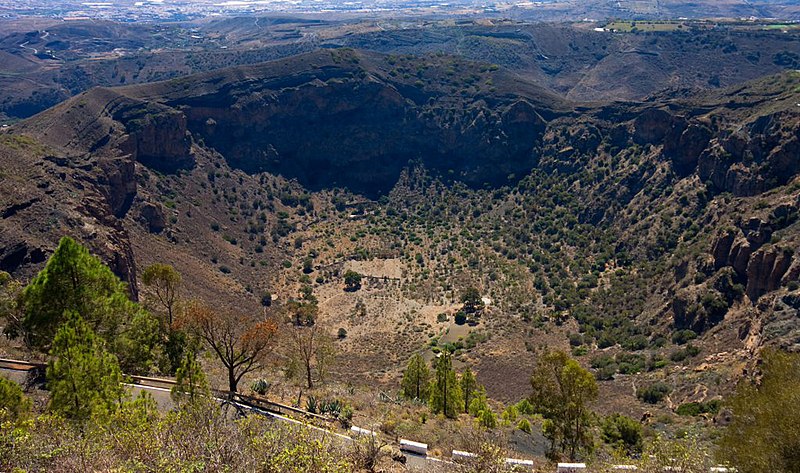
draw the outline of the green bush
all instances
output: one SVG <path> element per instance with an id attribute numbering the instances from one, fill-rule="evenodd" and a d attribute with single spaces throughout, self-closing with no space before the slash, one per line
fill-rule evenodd
<path id="1" fill-rule="evenodd" d="M 480 425 L 488 429 L 493 429 L 497 427 L 497 418 L 494 412 L 489 408 L 487 408 L 480 412 L 479 421 Z"/>
<path id="2" fill-rule="evenodd" d="M 16 383 L 0 376 L 0 422 L 7 420 L 15 421 L 19 420 L 23 420 L 31 414 L 32 408 L 32 402 L 23 392 L 22 388 Z"/>
<path id="3" fill-rule="evenodd" d="M 656 404 L 660 402 L 668 395 L 671 390 L 668 385 L 662 382 L 658 382 L 649 386 L 638 389 L 636 395 L 643 402 L 651 404 Z"/>
<path id="4" fill-rule="evenodd" d="M 645 367 L 645 358 L 642 356 L 633 354 L 621 353 L 616 356 L 617 369 L 620 374 L 633 374 L 641 372 Z"/>
<path id="5" fill-rule="evenodd" d="M 518 422 L 516 427 L 517 429 L 526 433 L 531 434 L 532 432 L 532 428 L 530 423 L 527 419 L 523 418 Z"/>
<path id="6" fill-rule="evenodd" d="M 677 363 L 683 361 L 688 358 L 696 357 L 700 352 L 699 348 L 690 343 L 684 348 L 676 351 L 670 354 L 670 360 Z"/>
<path id="7" fill-rule="evenodd" d="M 683 416 L 697 416 L 703 414 L 714 414 L 718 413 L 721 406 L 721 400 L 715 400 L 717 399 L 706 402 L 692 402 L 681 404 L 676 410 L 676 414 Z"/>
<path id="8" fill-rule="evenodd" d="M 685 330 L 680 330 L 673 333 L 672 338 L 672 343 L 679 345 L 683 345 L 696 338 L 697 338 L 697 334 L 692 330 L 687 329 Z"/>
<path id="9" fill-rule="evenodd" d="M 533 415 L 535 412 L 533 406 L 528 399 L 524 399 L 519 402 L 516 405 L 517 410 L 520 415 Z"/>
<path id="10" fill-rule="evenodd" d="M 641 452 L 642 448 L 642 425 L 636 420 L 621 414 L 615 413 L 605 418 L 602 423 L 601 427 L 603 442 L 623 448 L 628 455 Z"/>

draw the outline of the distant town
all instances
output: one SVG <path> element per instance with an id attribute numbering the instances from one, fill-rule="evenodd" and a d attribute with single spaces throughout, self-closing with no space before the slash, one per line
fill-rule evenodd
<path id="1" fill-rule="evenodd" d="M 23 2 L 8 0 L 1 0 L 0 5 L 0 18 L 9 18 L 34 16 L 55 17 L 67 20 L 90 19 L 100 19 L 120 21 L 183 21 L 206 17 L 257 14 L 276 12 L 305 13 L 324 13 L 328 12 L 351 13 L 387 12 L 402 10 L 412 12 L 433 13 L 440 12 L 488 13 L 517 8 L 532 8 L 554 2 L 552 0 L 529 2 L 483 2 L 476 0 L 332 0 L 147 0 L 73 1 L 32 0 Z"/>
<path id="2" fill-rule="evenodd" d="M 605 0 L 495 0 L 231 0 L 95 0 L 91 1 L 69 0 L 0 0 L 0 19 L 12 19 L 36 17 L 56 18 L 64 20 L 110 20 L 124 22 L 154 22 L 195 20 L 209 17 L 278 14 L 333 14 L 337 16 L 384 16 L 402 11 L 406 15 L 437 16 L 499 16 L 518 19 L 534 19 L 544 21 L 579 21 L 614 18 L 625 19 L 731 18 L 740 19 L 776 19 L 794 22 L 800 21 L 800 0 L 781 0 L 752 2 L 744 0 L 721 2 L 706 0 L 694 2 L 682 2 L 671 0 L 621 0 L 612 2 Z"/>

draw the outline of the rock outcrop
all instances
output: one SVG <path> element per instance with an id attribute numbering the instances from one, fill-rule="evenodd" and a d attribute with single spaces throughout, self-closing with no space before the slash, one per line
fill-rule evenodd
<path id="1" fill-rule="evenodd" d="M 746 291 L 748 296 L 752 301 L 756 301 L 759 297 L 768 292 L 778 289 L 781 285 L 783 277 L 791 265 L 793 255 L 792 250 L 776 248 L 763 248 L 753 254 L 750 259 L 747 266 L 747 282 Z"/>
<path id="2" fill-rule="evenodd" d="M 710 253 L 713 259 L 715 271 L 731 266 L 737 279 L 746 285 L 746 293 L 754 304 L 763 295 L 777 289 L 800 276 L 800 265 L 793 256 L 793 250 L 776 245 L 768 245 L 771 241 L 774 230 L 783 228 L 798 217 L 795 205 L 781 204 L 774 209 L 768 221 L 757 218 L 751 218 L 739 228 L 725 230 L 714 240 Z"/>
<path id="3" fill-rule="evenodd" d="M 160 233 L 166 228 L 166 217 L 161 205 L 147 202 L 140 207 L 139 212 L 141 219 L 145 224 L 149 232 L 154 233 Z"/>

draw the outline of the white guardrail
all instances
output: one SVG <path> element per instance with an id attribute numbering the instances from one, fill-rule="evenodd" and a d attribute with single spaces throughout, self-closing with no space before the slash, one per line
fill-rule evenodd
<path id="1" fill-rule="evenodd" d="M 351 426 L 350 430 L 352 438 L 353 437 L 359 437 L 364 436 L 368 437 L 370 436 L 375 437 L 377 434 L 373 431 L 354 426 Z"/>
<path id="2" fill-rule="evenodd" d="M 400 439 L 400 450 L 403 451 L 408 452 L 427 457 L 428 449 L 427 443 L 426 444 L 405 439 Z"/>
<path id="3" fill-rule="evenodd" d="M 468 461 L 477 457 L 476 454 L 464 451 L 456 450 L 452 450 L 452 460 L 456 462 Z"/>
<path id="4" fill-rule="evenodd" d="M 557 463 L 557 473 L 581 473 L 586 471 L 586 463 Z"/>
<path id="5" fill-rule="evenodd" d="M 535 463 L 531 460 L 518 459 L 510 458 L 506 458 L 506 465 L 516 468 L 520 468 L 532 470 Z"/>

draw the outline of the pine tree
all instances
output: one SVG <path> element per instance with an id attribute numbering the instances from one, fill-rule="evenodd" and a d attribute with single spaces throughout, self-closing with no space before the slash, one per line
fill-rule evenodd
<path id="1" fill-rule="evenodd" d="M 430 406 L 434 413 L 443 413 L 446 417 L 455 418 L 461 410 L 463 400 L 460 386 L 458 382 L 456 373 L 452 366 L 452 358 L 451 354 L 447 352 L 443 352 L 438 356 L 436 364 L 436 372 L 434 378 L 430 400 Z"/>
<path id="2" fill-rule="evenodd" d="M 199 397 L 209 395 L 209 390 L 206 378 L 201 366 L 197 359 L 194 350 L 187 350 L 179 368 L 176 370 L 176 383 L 171 390 L 170 394 L 173 400 L 176 404 L 187 403 L 194 403 Z"/>
<path id="3" fill-rule="evenodd" d="M 27 336 L 27 341 L 33 346 L 47 349 L 57 330 L 64 323 L 66 311 L 73 311 L 81 315 L 85 321 L 94 331 L 107 340 L 115 340 L 121 326 L 127 323 L 139 309 L 137 305 L 129 300 L 126 286 L 98 259 L 90 254 L 87 249 L 68 237 L 64 237 L 44 268 L 23 291 L 21 298 L 23 314 L 21 325 Z"/>
<path id="4" fill-rule="evenodd" d="M 480 425 L 488 429 L 493 429 L 497 427 L 497 418 L 494 412 L 490 408 L 486 408 L 480 413 L 479 420 Z"/>
<path id="5" fill-rule="evenodd" d="M 67 322 L 59 328 L 53 340 L 51 352 L 53 359 L 48 365 L 46 374 L 48 388 L 51 394 L 50 409 L 63 415 L 67 418 L 79 421 L 84 421 L 93 415 L 113 412 L 125 398 L 125 391 L 121 385 L 122 374 L 115 356 L 105 351 L 101 341 L 86 322 L 76 312 L 67 312 Z"/>
<path id="6" fill-rule="evenodd" d="M 0 423 L 6 420 L 16 421 L 25 419 L 30 415 L 32 408 L 32 402 L 24 393 L 21 387 L 13 381 L 0 377 Z"/>
<path id="7" fill-rule="evenodd" d="M 154 364 L 154 351 L 162 339 L 159 322 L 153 315 L 141 309 L 132 319 L 126 328 L 109 348 L 117 355 L 120 366 L 126 374 L 147 374 Z"/>
<path id="8" fill-rule="evenodd" d="M 405 370 L 401 384 L 403 395 L 407 398 L 425 400 L 429 398 L 430 392 L 430 370 L 426 362 L 420 354 L 416 354 L 411 357 Z"/>
<path id="9" fill-rule="evenodd" d="M 460 379 L 460 385 L 464 401 L 464 413 L 468 412 L 470 403 L 475 396 L 478 389 L 478 384 L 475 376 L 471 369 L 467 366 Z"/>
<path id="10" fill-rule="evenodd" d="M 477 389 L 473 392 L 473 396 L 468 407 L 468 413 L 474 417 L 479 417 L 482 411 L 488 408 L 488 403 L 486 394 L 484 386 L 479 385 Z"/>

